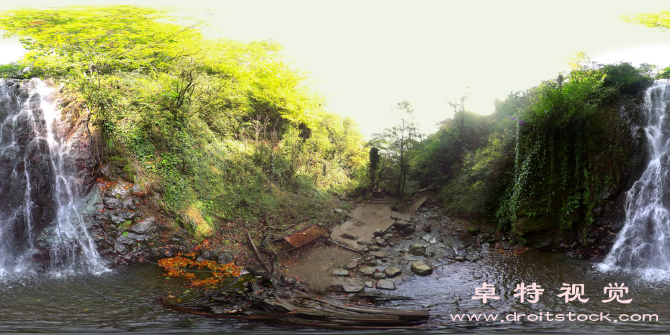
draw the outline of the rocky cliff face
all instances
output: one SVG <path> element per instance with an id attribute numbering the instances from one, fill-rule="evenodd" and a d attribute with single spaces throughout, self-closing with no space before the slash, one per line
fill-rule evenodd
<path id="1" fill-rule="evenodd" d="M 83 202 L 80 213 L 97 247 L 99 253 L 109 266 L 118 266 L 145 260 L 155 260 L 173 255 L 190 247 L 188 240 L 183 237 L 189 235 L 184 229 L 177 226 L 168 218 L 162 215 L 161 211 L 156 205 L 159 197 L 138 183 L 133 173 L 132 162 L 116 149 L 111 149 L 104 146 L 99 132 L 90 124 L 87 109 L 73 97 L 61 97 L 62 129 L 68 140 L 67 144 L 73 168 L 77 171 L 77 186 L 82 195 Z"/>

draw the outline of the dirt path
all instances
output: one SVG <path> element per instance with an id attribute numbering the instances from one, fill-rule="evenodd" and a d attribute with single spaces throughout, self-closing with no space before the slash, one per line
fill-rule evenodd
<path id="1" fill-rule="evenodd" d="M 297 277 L 300 280 L 307 282 L 311 290 L 315 292 L 324 292 L 333 284 L 335 279 L 329 271 L 333 268 L 343 267 L 350 259 L 360 257 L 358 253 L 335 246 L 324 246 L 317 248 L 311 248 L 297 258 L 295 263 L 284 263 L 286 274 Z"/>
<path id="2" fill-rule="evenodd" d="M 332 240 L 345 245 L 356 250 L 362 250 L 364 246 L 356 242 L 359 241 L 370 241 L 374 236 L 374 231 L 378 229 L 385 231 L 394 223 L 396 218 L 402 220 L 408 221 L 412 215 L 417 209 L 427 198 L 424 197 L 415 202 L 413 206 L 407 211 L 403 213 L 399 213 L 391 210 L 389 206 L 384 202 L 368 203 L 357 207 L 351 214 L 351 219 L 340 225 L 333 228 L 330 236 Z M 343 237 L 343 233 L 348 233 L 358 237 L 355 240 Z"/>

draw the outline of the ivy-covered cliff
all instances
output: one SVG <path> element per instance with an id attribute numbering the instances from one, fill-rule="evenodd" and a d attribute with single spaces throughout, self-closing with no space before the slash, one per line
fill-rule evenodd
<path id="1" fill-rule="evenodd" d="M 640 114 L 641 94 L 652 78 L 649 67 L 636 68 L 628 63 L 606 65 L 590 63 L 584 59 L 572 70 L 529 90 L 512 94 L 507 99 L 496 102 L 496 113 L 486 117 L 467 112 L 456 103 L 456 116 L 423 143 L 423 150 L 416 155 L 414 176 L 422 185 L 435 188 L 449 214 L 485 223 L 496 223 L 498 229 L 509 232 L 513 241 L 545 249 L 573 251 L 579 249 L 592 254 L 601 254 L 609 242 L 606 238 L 617 231 L 617 225 L 612 225 L 613 213 L 624 191 L 628 189 L 646 163 L 645 138 L 640 127 L 644 120 Z"/>

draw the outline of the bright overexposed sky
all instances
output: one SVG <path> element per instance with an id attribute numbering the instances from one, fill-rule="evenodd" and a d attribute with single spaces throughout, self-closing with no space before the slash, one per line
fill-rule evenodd
<path id="1" fill-rule="evenodd" d="M 121 4 L 176 8 L 188 14 L 205 19 L 225 37 L 246 41 L 271 39 L 284 46 L 284 52 L 297 67 L 310 73 L 316 87 L 327 99 L 329 110 L 356 119 L 366 137 L 392 124 L 386 117 L 397 103 L 406 100 L 412 104 L 418 121 L 425 133 L 435 132 L 435 123 L 454 115 L 449 103 L 467 94 L 466 109 L 483 114 L 492 114 L 495 98 L 503 99 L 510 93 L 530 88 L 568 68 L 567 59 L 581 51 L 600 63 L 627 61 L 637 64 L 645 62 L 663 67 L 670 66 L 670 33 L 627 23 L 620 19 L 620 15 L 670 10 L 670 1 L 602 1 L 588 0 L 538 1 L 414 0 L 410 1 L 376 0 L 235 0 L 187 1 L 179 0 L 87 1 L 61 0 L 41 1 L 26 0 L 12 4 L 0 3 L 0 10 L 22 7 L 40 8 L 95 4 Z M 0 63 L 16 57 L 17 42 L 0 41 Z"/>

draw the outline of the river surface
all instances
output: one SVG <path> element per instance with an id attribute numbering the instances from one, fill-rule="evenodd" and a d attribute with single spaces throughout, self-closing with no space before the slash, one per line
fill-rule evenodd
<path id="1" fill-rule="evenodd" d="M 564 255 L 530 251 L 517 255 L 504 255 L 493 252 L 478 262 L 455 262 L 439 266 L 432 275 L 425 277 L 411 276 L 393 292 L 384 292 L 412 297 L 417 300 L 389 302 L 381 306 L 430 310 L 431 318 L 422 326 L 423 332 L 434 333 L 455 332 L 612 332 L 664 331 L 670 328 L 670 281 L 647 282 L 625 273 L 602 273 L 591 262 L 572 259 Z M 163 307 L 156 301 L 156 297 L 174 292 L 181 283 L 165 279 L 160 268 L 150 263 L 118 269 L 98 275 L 74 276 L 56 278 L 43 275 L 9 279 L 0 284 L 0 332 L 115 332 L 184 333 L 188 332 L 209 333 L 221 332 L 266 333 L 290 332 L 313 333 L 333 333 L 334 331 L 308 328 L 298 329 L 265 323 L 234 320 L 219 320 L 174 312 Z M 528 286 L 534 282 L 545 290 L 536 303 L 521 302 L 514 296 L 516 285 L 522 283 Z M 587 302 L 572 301 L 567 303 L 560 296 L 562 284 L 584 284 L 584 298 L 589 298 Z M 622 295 L 621 300 L 633 299 L 628 305 L 614 301 L 603 303 L 609 297 L 603 290 L 611 283 L 624 283 L 629 292 Z M 485 304 L 480 300 L 471 299 L 484 282 L 493 285 L 499 300 L 490 300 Z M 485 315 L 499 315 L 495 321 L 455 321 L 452 317 L 458 314 Z M 609 314 L 610 321 L 568 321 L 570 311 L 574 315 Z M 622 313 L 634 318 L 633 314 L 657 314 L 658 321 L 623 321 L 618 318 Z M 513 313 L 543 315 L 542 321 L 528 321 L 525 316 L 517 321 L 499 321 L 512 318 Z M 564 314 L 565 321 L 546 321 L 547 311 L 554 320 L 558 314 Z M 101 292 L 105 297 L 95 292 L 91 288 Z"/>

